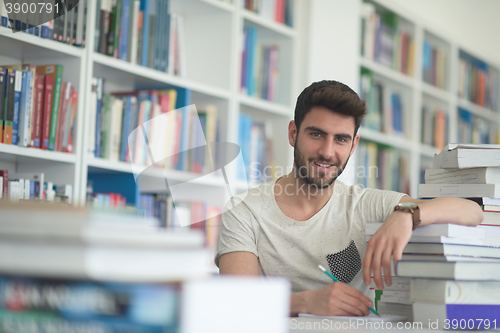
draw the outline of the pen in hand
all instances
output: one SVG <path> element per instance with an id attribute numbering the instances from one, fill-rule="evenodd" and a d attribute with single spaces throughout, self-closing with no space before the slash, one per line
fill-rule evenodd
<path id="1" fill-rule="evenodd" d="M 336 282 L 341 282 L 333 275 L 321 265 L 318 265 L 319 269 L 329 276 L 331 278 Z M 374 308 L 369 307 L 369 310 L 379 317 L 381 317 L 378 313 L 378 312 L 373 309 Z"/>

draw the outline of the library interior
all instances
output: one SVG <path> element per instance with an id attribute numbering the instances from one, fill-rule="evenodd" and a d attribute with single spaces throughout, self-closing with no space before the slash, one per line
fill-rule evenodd
<path id="1" fill-rule="evenodd" d="M 500 0 L 0 0 L 0 333 L 77 333 L 338 332 L 381 330 L 432 332 L 447 330 L 500 330 Z"/>

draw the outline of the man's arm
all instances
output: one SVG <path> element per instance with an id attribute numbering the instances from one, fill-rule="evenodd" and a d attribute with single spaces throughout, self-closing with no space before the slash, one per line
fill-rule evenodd
<path id="1" fill-rule="evenodd" d="M 258 266 L 258 262 L 257 258 L 254 253 L 248 252 L 239 251 L 237 252 L 232 252 L 222 255 L 219 260 L 219 268 L 220 274 L 227 275 L 259 276 L 260 274 Z"/>
<path id="2" fill-rule="evenodd" d="M 291 305 L 290 312 L 293 317 L 300 313 L 310 313 L 318 315 L 341 315 L 364 316 L 369 314 L 368 307 L 373 307 L 371 300 L 356 289 L 340 282 L 336 282 L 320 289 L 294 293 L 291 296 Z M 252 252 L 233 252 L 222 255 L 219 260 L 220 274 L 225 275 L 259 276 L 258 259 Z"/>
<path id="3" fill-rule="evenodd" d="M 363 276 L 365 284 L 369 286 L 371 279 L 370 275 L 373 270 L 373 276 L 378 289 L 383 289 L 381 269 L 383 268 L 385 280 L 386 284 L 390 286 L 392 282 L 390 271 L 391 256 L 394 264 L 402 258 L 402 253 L 404 248 L 410 240 L 412 233 L 412 217 L 410 213 L 396 211 L 392 213 L 382 226 L 371 238 L 368 243 L 363 264 Z M 403 197 L 399 202 L 413 202 L 419 205 L 421 222 L 419 227 L 431 224 L 442 223 L 451 223 L 472 226 L 476 226 L 483 221 L 484 216 L 480 206 L 473 201 L 454 197 L 442 197 L 429 200 L 418 200 L 407 197 Z"/>

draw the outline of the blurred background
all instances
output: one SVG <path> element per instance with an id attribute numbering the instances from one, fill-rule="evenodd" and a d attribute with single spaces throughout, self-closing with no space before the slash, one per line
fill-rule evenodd
<path id="1" fill-rule="evenodd" d="M 195 277 L 219 274 L 213 260 L 217 248 L 220 214 L 230 197 L 290 172 L 294 150 L 288 145 L 287 130 L 298 94 L 312 82 L 325 79 L 341 81 L 354 89 L 367 104 L 369 111 L 359 132 L 361 141 L 341 178 L 345 183 L 404 192 L 417 197 L 419 184 L 424 182 L 424 171 L 432 166 L 432 157 L 450 143 L 500 143 L 499 123 L 500 63 L 500 2 L 495 0 L 123 0 L 80 0 L 76 6 L 64 7 L 64 13 L 37 27 L 30 7 L 9 7 L 1 0 L 0 53 L 0 181 L 5 212 L 0 219 L 0 236 L 6 240 L 4 251 L 14 251 L 10 261 L 0 262 L 0 269 L 7 274 L 0 282 L 11 289 L 19 285 L 41 291 L 76 281 L 72 291 L 93 280 L 88 293 L 111 290 L 112 300 L 120 310 L 120 300 L 156 293 L 150 284 L 164 283 L 158 302 L 170 317 L 144 315 L 138 306 L 137 317 L 118 316 L 119 312 L 67 312 L 72 316 L 108 318 L 116 330 L 133 325 L 178 329 L 182 314 L 178 312 L 180 283 Z M 7 310 L 1 313 L 20 325 L 26 317 L 40 323 L 38 315 L 17 317 Z M 68 206 L 75 209 L 75 223 L 65 226 Z M 48 306 L 26 307 L 46 317 L 44 311 L 55 310 Z M 156 260 L 168 261 L 179 270 L 158 267 Z M 98 261 L 86 259 L 96 247 Z M 241 149 L 234 151 L 222 142 L 237 144 Z M 14 202 L 32 208 L 8 208 Z M 121 250 L 107 253 L 110 244 Z M 136 267 L 143 267 L 145 274 L 137 274 Z M 46 240 L 56 239 L 57 247 Z"/>

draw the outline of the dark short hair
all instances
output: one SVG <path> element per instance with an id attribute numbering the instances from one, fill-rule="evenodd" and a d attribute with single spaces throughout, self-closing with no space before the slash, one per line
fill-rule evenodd
<path id="1" fill-rule="evenodd" d="M 331 80 L 322 80 L 324 81 L 315 82 L 303 90 L 297 99 L 294 116 L 294 120 L 298 131 L 305 116 L 313 107 L 324 107 L 336 113 L 354 117 L 355 125 L 355 136 L 361 124 L 363 118 L 367 113 L 366 105 L 352 89 L 346 85 L 337 81 Z"/>

